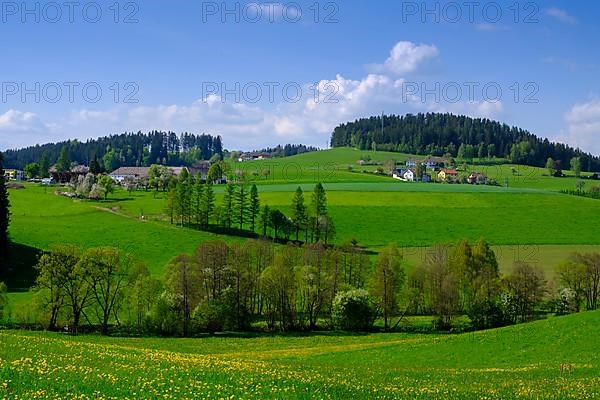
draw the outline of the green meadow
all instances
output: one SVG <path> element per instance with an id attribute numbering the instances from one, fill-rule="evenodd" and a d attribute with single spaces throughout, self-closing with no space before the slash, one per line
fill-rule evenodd
<path id="1" fill-rule="evenodd" d="M 365 158 L 381 161 L 393 157 L 399 161 L 410 156 L 380 152 L 364 152 L 352 149 L 335 149 L 280 159 L 237 163 L 232 167 L 259 171 L 268 167 L 272 172 L 267 179 L 256 177 L 262 203 L 288 211 L 293 191 L 300 185 L 304 189 L 308 202 L 314 182 L 313 169 L 330 163 L 333 172 L 320 176 L 328 193 L 328 206 L 337 228 L 337 244 L 354 239 L 373 252 L 392 242 L 408 249 L 426 247 L 441 243 L 453 243 L 462 238 L 473 240 L 483 237 L 496 246 L 535 246 L 535 258 L 541 263 L 551 262 L 555 264 L 581 245 L 600 245 L 596 229 L 600 224 L 600 201 L 561 194 L 557 190 L 576 184 L 575 178 L 554 178 L 544 175 L 545 170 L 519 166 L 488 166 L 502 171 L 516 168 L 523 176 L 510 176 L 514 184 L 507 187 L 412 183 L 403 182 L 369 173 L 348 172 L 346 166 Z M 11 190 L 12 214 L 10 233 L 15 243 L 46 250 L 52 244 L 71 243 L 85 247 L 112 245 L 123 248 L 148 265 L 152 272 L 159 274 L 168 260 L 174 255 L 192 251 L 201 241 L 218 238 L 235 241 L 239 239 L 170 226 L 164 214 L 165 194 L 141 191 L 130 194 L 118 189 L 106 202 L 75 200 L 55 195 L 53 189 L 28 184 L 25 190 Z M 301 173 L 295 177 L 278 178 L 286 172 L 286 165 L 297 165 Z M 217 204 L 221 199 L 222 188 L 217 188 Z"/>
<path id="2" fill-rule="evenodd" d="M 597 228 L 600 224 L 600 201 L 560 194 L 558 190 L 576 185 L 576 178 L 551 178 L 543 169 L 499 164 L 486 166 L 504 174 L 510 174 L 508 187 L 403 182 L 368 172 L 348 172 L 348 165 L 357 165 L 358 159 L 369 159 L 382 162 L 387 159 L 406 160 L 410 155 L 379 152 L 365 152 L 352 149 L 335 149 L 280 159 L 234 163 L 233 169 L 243 168 L 259 187 L 261 202 L 288 212 L 293 192 L 300 185 L 306 193 L 307 202 L 317 177 L 323 181 L 328 194 L 328 207 L 336 226 L 336 244 L 355 239 L 373 254 L 392 241 L 402 247 L 408 267 L 419 265 L 426 256 L 428 247 L 437 244 L 452 244 L 463 238 L 474 240 L 484 237 L 493 245 L 502 268 L 509 271 L 515 261 L 534 262 L 544 267 L 551 277 L 557 265 L 574 251 L 597 251 L 600 247 Z M 192 252 L 202 241 L 214 239 L 237 241 L 243 239 L 180 228 L 169 224 L 165 215 L 165 192 L 139 191 L 130 194 L 119 189 L 106 201 L 74 200 L 56 195 L 54 189 L 28 184 L 25 189 L 10 191 L 12 217 L 10 231 L 12 241 L 25 248 L 47 249 L 54 244 L 71 243 L 85 248 L 100 246 L 115 246 L 123 249 L 147 265 L 153 274 L 160 276 L 166 263 L 175 255 Z M 12 290 L 25 290 L 23 279 L 11 285 Z M 253 172 L 266 169 L 272 171 L 266 178 Z M 223 188 L 217 186 L 217 204 L 221 201 Z M 293 164 L 299 173 L 289 176 Z M 12 297 L 16 303 L 27 294 Z M 511 168 L 518 170 L 518 175 L 511 174 Z"/>
<path id="3" fill-rule="evenodd" d="M 596 334 L 600 312 L 589 312 L 493 330 L 456 335 L 394 333 L 354 335 L 331 332 L 319 334 L 255 335 L 224 334 L 193 339 L 109 338 L 92 335 L 74 337 L 53 333 L 0 331 L 0 398 L 40 399 L 61 398 L 101 399 L 118 398 L 299 398 L 421 398 L 468 399 L 547 398 L 599 398 L 600 386 Z M 377 165 L 359 167 L 357 159 L 404 161 L 409 155 L 337 149 L 287 158 L 233 164 L 233 168 L 246 170 L 258 186 L 262 203 L 288 212 L 294 190 L 301 185 L 308 202 L 315 182 L 322 181 L 327 191 L 329 211 L 337 228 L 336 244 L 355 239 L 374 255 L 389 242 L 399 244 L 408 270 L 421 264 L 434 244 L 452 244 L 463 238 L 471 240 L 486 238 L 492 245 L 502 270 L 507 272 L 517 260 L 541 265 L 551 280 L 557 267 L 571 252 L 600 252 L 600 201 L 558 193 L 563 189 L 575 188 L 578 178 L 550 178 L 544 169 L 497 164 L 472 166 L 503 183 L 506 179 L 509 187 L 407 183 L 373 173 Z M 9 235 L 18 248 L 17 262 L 32 263 L 32 250 L 47 249 L 54 244 L 71 243 L 83 248 L 116 245 L 146 264 L 154 275 L 160 276 L 170 258 L 181 253 L 191 253 L 202 241 L 220 239 L 230 242 L 244 239 L 171 226 L 165 215 L 165 193 L 116 191 L 107 201 L 74 200 L 54 194 L 54 189 L 29 184 L 23 189 L 10 191 L 12 217 Z M 24 276 L 11 282 L 10 309 L 17 311 L 30 297 Z M 429 317 L 410 317 L 402 324 L 431 324 Z M 564 362 L 573 366 L 573 373 L 560 373 Z M 218 205 L 224 188 L 216 187 Z M 269 168 L 268 177 L 260 173 Z"/>
<path id="4" fill-rule="evenodd" d="M 44 399 L 65 398 L 95 399 L 180 398 L 236 398 L 253 399 L 284 398 L 305 399 L 320 398 L 343 399 L 353 398 L 460 399 L 570 399 L 595 399 L 600 395 L 600 366 L 597 354 L 597 328 L 600 323 L 600 312 L 589 312 L 504 328 L 457 335 L 379 334 L 353 335 L 328 334 L 268 336 L 219 336 L 196 339 L 108 338 L 93 336 L 72 337 L 53 333 L 0 332 L 0 398 Z M 570 364 L 570 371 L 561 372 L 562 364 Z"/>

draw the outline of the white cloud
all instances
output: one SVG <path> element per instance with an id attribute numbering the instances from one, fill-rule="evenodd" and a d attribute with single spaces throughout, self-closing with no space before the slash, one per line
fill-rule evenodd
<path id="1" fill-rule="evenodd" d="M 600 154 L 600 121 L 600 99 L 593 99 L 587 102 L 574 105 L 565 115 L 565 120 L 567 124 L 567 130 L 563 131 L 557 140 L 582 149 L 597 155 Z"/>
<path id="2" fill-rule="evenodd" d="M 417 45 L 408 41 L 402 41 L 397 43 L 391 51 L 390 55 L 384 64 L 376 64 L 371 66 L 371 69 L 375 72 L 390 72 L 399 75 L 415 71 L 421 63 L 438 55 L 439 51 L 435 45 L 427 45 L 423 44 Z"/>
<path id="3" fill-rule="evenodd" d="M 214 94 L 186 105 L 177 104 L 128 106 L 121 105 L 105 110 L 76 110 L 66 116 L 43 123 L 35 114 L 12 111 L 0 118 L 0 134 L 5 131 L 1 126 L 12 124 L 14 130 L 27 132 L 31 129 L 37 134 L 27 137 L 26 143 L 7 138 L 6 142 L 15 146 L 75 138 L 84 139 L 129 131 L 146 131 L 157 129 L 184 132 L 219 134 L 224 137 L 226 146 L 230 148 L 251 149 L 280 143 L 297 142 L 320 146 L 327 142 L 333 129 L 341 123 L 363 117 L 378 115 L 382 112 L 398 114 L 424 112 L 450 112 L 478 117 L 496 118 L 503 112 L 502 102 L 493 103 L 472 99 L 449 102 L 440 97 L 409 93 L 406 88 L 408 81 L 396 75 L 402 71 L 414 72 L 423 61 L 438 54 L 437 48 L 432 45 L 416 45 L 410 42 L 399 42 L 391 52 L 391 57 L 381 65 L 382 73 L 371 73 L 359 79 L 350 79 L 338 74 L 335 78 L 321 80 L 314 89 L 308 84 L 303 86 L 301 100 L 293 103 L 281 101 L 275 104 L 262 104 L 230 103 L 231 98 L 222 98 Z"/>
<path id="4" fill-rule="evenodd" d="M 25 112 L 13 109 L 11 109 L 0 115 L 0 148 L 10 148 L 27 146 L 45 139 L 49 127 L 43 123 L 36 113 L 29 112 Z"/>
<path id="5" fill-rule="evenodd" d="M 565 10 L 554 7 L 545 10 L 546 15 L 556 19 L 561 22 L 566 24 L 573 25 L 577 24 L 577 19 L 569 14 Z"/>

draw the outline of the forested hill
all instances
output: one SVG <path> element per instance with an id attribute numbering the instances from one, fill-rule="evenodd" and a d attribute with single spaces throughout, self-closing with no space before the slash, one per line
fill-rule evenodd
<path id="1" fill-rule="evenodd" d="M 525 130 L 487 119 L 478 119 L 450 114 L 429 113 L 425 114 L 420 113 L 416 115 L 409 114 L 402 116 L 393 115 L 383 116 L 383 131 L 381 116 L 362 119 L 340 125 L 333 132 L 331 142 L 332 147 L 340 147 L 349 146 L 365 150 L 370 149 L 425 155 L 441 156 L 447 154 L 460 159 L 465 159 L 494 157 L 505 158 L 514 163 L 544 167 L 549 157 L 561 163 L 562 168 L 569 168 L 570 160 L 574 157 L 580 157 L 582 169 L 592 172 L 600 171 L 600 161 L 598 157 L 559 143 L 554 143 L 536 136 Z"/>
<path id="2" fill-rule="evenodd" d="M 52 165 L 58 160 L 61 151 L 65 146 L 68 151 L 69 160 L 89 166 L 90 161 L 97 157 L 107 171 L 111 171 L 121 166 L 148 166 L 155 163 L 175 166 L 190 165 L 199 160 L 208 160 L 217 153 L 222 156 L 223 150 L 221 136 L 197 135 L 186 133 L 179 135 L 173 132 L 152 131 L 146 134 L 141 132 L 135 133 L 124 133 L 81 142 L 76 140 L 34 146 L 17 150 L 10 150 L 5 152 L 5 167 L 23 169 L 27 163 L 36 163 Z"/>

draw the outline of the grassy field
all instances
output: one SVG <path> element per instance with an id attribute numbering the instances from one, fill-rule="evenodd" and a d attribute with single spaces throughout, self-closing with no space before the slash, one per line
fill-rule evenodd
<path id="1" fill-rule="evenodd" d="M 347 166 L 367 157 L 381 161 L 393 156 L 399 161 L 410 156 L 391 153 L 363 152 L 351 149 L 336 149 L 281 159 L 248 162 L 235 165 L 258 170 L 268 167 L 273 171 L 267 180 L 258 179 L 262 202 L 288 212 L 293 190 L 301 184 L 309 201 L 315 177 L 308 174 L 326 164 L 331 165 L 330 175 L 318 177 L 325 181 L 330 212 L 336 225 L 338 244 L 353 238 L 373 252 L 392 242 L 404 247 L 410 263 L 417 263 L 412 249 L 440 243 L 454 243 L 461 238 L 473 240 L 484 237 L 499 250 L 506 248 L 509 256 L 498 255 L 503 266 L 510 267 L 515 259 L 530 259 L 552 269 L 573 250 L 596 249 L 600 241 L 595 229 L 600 223 L 600 202 L 590 199 L 558 194 L 558 186 L 575 183 L 575 178 L 552 178 L 544 175 L 546 170 L 517 166 L 520 175 L 512 176 L 516 184 L 503 187 L 406 183 L 380 176 L 347 171 Z M 153 273 L 160 274 L 167 261 L 175 255 L 193 250 L 202 240 L 220 238 L 230 241 L 239 239 L 173 227 L 164 220 L 165 193 L 135 192 L 131 195 L 119 190 L 106 202 L 79 201 L 56 196 L 52 190 L 29 184 L 25 190 L 11 190 L 12 218 L 10 233 L 14 242 L 34 248 L 45 249 L 55 243 L 71 243 L 84 247 L 111 245 L 120 247 L 146 263 Z M 283 176 L 289 162 L 303 171 L 299 177 Z M 509 165 L 494 165 L 498 172 L 509 171 Z M 217 187 L 217 199 L 219 203 L 223 187 Z M 531 184 L 532 188 L 518 186 L 517 182 L 523 185 Z"/>
<path id="2" fill-rule="evenodd" d="M 260 160 L 233 164 L 233 169 L 244 171 L 250 176 L 258 174 L 254 179 L 259 183 L 268 184 L 303 183 L 313 183 L 319 181 L 324 183 L 389 182 L 391 178 L 372 174 L 377 168 L 387 160 L 394 160 L 400 165 L 410 158 L 423 158 L 427 156 L 419 156 L 397 153 L 370 151 L 363 151 L 350 148 L 338 148 L 324 151 L 308 153 L 285 158 L 266 160 Z M 460 164 L 458 170 L 464 173 L 476 171 L 485 173 L 503 186 L 506 178 L 509 188 L 526 188 L 559 191 L 565 189 L 574 189 L 579 179 L 575 178 L 571 171 L 563 171 L 567 177 L 561 178 L 555 178 L 548 175 L 548 171 L 544 168 L 508 164 L 503 160 L 480 160 L 474 159 L 474 165 L 467 165 L 466 169 Z M 373 165 L 360 166 L 357 161 L 371 159 Z M 262 176 L 262 170 L 269 170 L 270 174 L 266 177 Z M 591 181 L 587 185 L 595 185 L 597 182 Z M 352 172 L 348 171 L 351 166 Z M 581 176 L 590 175 L 585 173 Z"/>
<path id="3" fill-rule="evenodd" d="M 467 192 L 472 186 L 438 185 L 441 190 L 437 192 L 425 192 L 397 190 L 393 187 L 375 193 L 369 189 L 372 183 L 338 187 L 336 183 L 327 185 L 329 208 L 337 227 L 338 243 L 355 238 L 369 249 L 375 251 L 392 242 L 404 247 L 424 247 L 439 243 L 453 243 L 460 238 L 478 239 L 483 236 L 494 245 L 599 245 L 600 239 L 593 228 L 600 223 L 600 202 L 590 199 L 550 193 L 517 190 L 505 192 L 492 188 L 482 192 Z M 57 196 L 37 186 L 29 186 L 26 190 L 11 191 L 12 213 L 11 236 L 15 242 L 43 249 L 54 243 L 72 243 L 87 247 L 105 245 L 116 245 L 125 249 L 147 263 L 153 272 L 158 272 L 173 255 L 190 251 L 200 242 L 218 236 L 202 232 L 174 227 L 163 221 L 164 195 L 160 194 L 155 200 L 153 193 L 135 192 L 132 199 L 126 199 L 127 194 L 121 191 L 114 196 L 123 200 L 104 203 L 77 201 Z M 262 203 L 288 210 L 293 186 L 260 187 Z M 430 185 L 399 185 L 394 187 L 413 186 L 417 188 Z M 138 217 L 145 214 L 145 221 Z M 466 188 L 458 192 L 455 188 Z"/>
<path id="4" fill-rule="evenodd" d="M 600 366 L 598 357 L 596 332 L 600 321 L 600 311 L 540 321 L 501 329 L 458 335 L 375 334 L 342 336 L 335 334 L 304 336 L 209 337 L 201 339 L 122 339 L 91 336 L 75 337 L 46 333 L 0 332 L 0 398 L 45 399 L 78 397 L 82 399 L 135 398 L 295 398 L 299 399 L 320 398 L 344 399 L 353 398 L 382 398 L 507 399 L 512 398 L 591 399 L 600 397 Z M 573 364 L 573 374 L 560 374 L 561 363 Z"/>

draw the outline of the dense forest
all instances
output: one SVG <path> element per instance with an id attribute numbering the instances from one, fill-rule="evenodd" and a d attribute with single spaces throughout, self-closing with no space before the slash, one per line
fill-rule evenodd
<path id="1" fill-rule="evenodd" d="M 254 152 L 259 153 L 265 153 L 269 154 L 273 157 L 287 157 L 309 152 L 312 152 L 320 150 L 316 147 L 303 145 L 304 144 L 288 144 L 284 145 L 279 145 L 273 148 L 269 147 Z"/>
<path id="2" fill-rule="evenodd" d="M 5 166 L 9 168 L 24 169 L 28 163 L 39 163 L 47 166 L 56 163 L 63 148 L 68 148 L 68 159 L 80 164 L 89 165 L 92 160 L 97 157 L 104 170 L 111 171 L 122 166 L 148 166 L 152 164 L 159 164 L 173 166 L 191 165 L 198 160 L 208 160 L 217 155 L 222 157 L 223 149 L 221 137 L 204 134 L 200 135 L 185 133 L 178 135 L 173 132 L 153 131 L 146 134 L 141 132 L 135 133 L 126 133 L 89 140 L 85 142 L 74 140 L 33 146 L 17 150 L 10 150 L 5 152 Z"/>
<path id="3" fill-rule="evenodd" d="M 575 157 L 580 157 L 582 170 L 590 172 L 600 171 L 600 158 L 560 143 L 554 143 L 536 136 L 525 130 L 487 119 L 478 119 L 450 114 L 431 113 L 425 114 L 420 113 L 416 115 L 408 114 L 403 116 L 388 115 L 366 118 L 343 124 L 335 128 L 331 140 L 332 147 L 351 146 L 362 150 L 373 149 L 384 151 L 393 151 L 412 154 L 440 156 L 445 155 L 464 159 L 475 158 L 505 158 L 513 163 L 544 167 L 550 157 L 567 169 L 570 164 L 570 160 Z"/>

